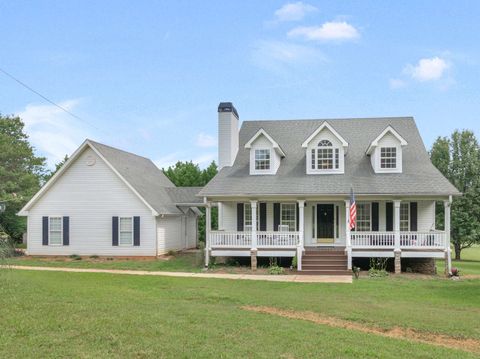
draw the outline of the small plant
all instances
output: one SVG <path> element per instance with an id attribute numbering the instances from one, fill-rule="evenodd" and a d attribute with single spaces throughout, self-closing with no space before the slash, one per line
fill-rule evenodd
<path id="1" fill-rule="evenodd" d="M 360 267 L 355 266 L 351 268 L 353 269 L 352 270 L 356 279 L 360 278 L 359 277 L 361 268 Z"/>
<path id="2" fill-rule="evenodd" d="M 209 263 L 208 265 L 208 269 L 215 269 L 217 267 L 216 258 L 217 257 L 210 257 Z"/>
<path id="3" fill-rule="evenodd" d="M 277 262 L 276 258 L 270 258 L 269 261 L 268 273 L 272 275 L 279 275 L 284 274 L 284 268 L 279 266 L 277 263 Z"/>
<path id="4" fill-rule="evenodd" d="M 291 265 L 292 269 L 297 269 L 298 264 L 298 260 L 297 255 L 295 255 L 292 260 L 292 264 Z"/>
<path id="5" fill-rule="evenodd" d="M 171 250 L 170 249 L 167 253 L 168 256 L 175 256 L 176 252 L 177 251 Z"/>
<path id="6" fill-rule="evenodd" d="M 115 260 L 114 259 L 113 257 L 107 257 L 106 260 L 111 261 Z"/>
<path id="7" fill-rule="evenodd" d="M 68 257 L 74 260 L 79 260 L 83 259 L 79 256 L 80 255 L 74 254 L 73 254 Z"/>
<path id="8" fill-rule="evenodd" d="M 91 254 L 90 259 L 97 259 L 100 257 L 97 255 L 92 255 Z"/>
<path id="9" fill-rule="evenodd" d="M 238 261 L 235 258 L 229 257 L 228 256 L 225 262 L 225 265 L 228 266 L 235 267 L 240 265 Z"/>
<path id="10" fill-rule="evenodd" d="M 388 276 L 388 272 L 386 270 L 387 260 L 389 259 L 385 258 L 371 258 L 370 261 L 369 277 L 383 277 Z"/>

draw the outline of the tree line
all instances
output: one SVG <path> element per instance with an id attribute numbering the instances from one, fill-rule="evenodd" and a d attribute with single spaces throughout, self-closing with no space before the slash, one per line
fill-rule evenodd
<path id="1" fill-rule="evenodd" d="M 46 164 L 46 158 L 35 155 L 35 150 L 28 138 L 23 121 L 18 116 L 4 116 L 0 115 L 0 202 L 6 205 L 5 211 L 0 214 L 0 234 L 6 235 L 20 242 L 23 234 L 26 230 L 26 218 L 15 215 L 41 187 L 67 160 L 67 156 L 57 164 L 55 170 L 49 170 Z M 460 259 L 462 250 L 480 242 L 480 149 L 479 144 L 473 132 L 468 130 L 460 131 L 456 130 L 450 137 L 438 137 L 430 150 L 430 157 L 432 162 L 439 170 L 463 195 L 453 199 L 451 210 L 451 241 L 455 251 L 455 259 Z M 177 186 L 205 186 L 217 173 L 217 167 L 214 161 L 206 168 L 202 170 L 196 163 L 188 162 L 179 162 L 163 170 L 167 177 Z M 437 228 L 443 228 L 443 204 L 438 204 L 436 218 Z M 200 240 L 205 241 L 205 215 L 199 219 L 199 230 Z M 212 227 L 216 229 L 218 215 L 215 208 L 212 208 Z"/>

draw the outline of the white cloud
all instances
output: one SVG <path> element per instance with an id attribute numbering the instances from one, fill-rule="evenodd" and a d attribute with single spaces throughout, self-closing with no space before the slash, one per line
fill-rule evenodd
<path id="1" fill-rule="evenodd" d="M 197 146 L 204 148 L 214 147 L 217 146 L 217 142 L 216 138 L 212 136 L 202 132 L 198 134 L 196 141 Z"/>
<path id="2" fill-rule="evenodd" d="M 419 60 L 418 64 L 414 66 L 409 64 L 404 69 L 404 73 L 410 75 L 414 79 L 421 82 L 432 81 L 441 79 L 444 75 L 446 71 L 450 68 L 450 64 L 445 60 L 441 58 L 437 57 L 431 58 L 424 58 Z"/>
<path id="3" fill-rule="evenodd" d="M 395 78 L 391 78 L 389 82 L 391 90 L 392 89 L 399 89 L 404 87 L 407 85 L 405 81 L 400 79 Z"/>
<path id="4" fill-rule="evenodd" d="M 275 11 L 275 16 L 276 20 L 281 22 L 286 21 L 297 21 L 301 20 L 309 13 L 317 11 L 317 8 L 309 4 L 306 4 L 300 1 L 293 3 L 288 3 L 282 6 L 282 7 Z"/>
<path id="5" fill-rule="evenodd" d="M 25 129 L 30 138 L 31 142 L 36 149 L 40 151 L 43 156 L 47 157 L 47 163 L 49 167 L 53 168 L 66 154 L 70 155 L 88 136 L 88 131 L 78 124 L 76 120 L 59 108 L 53 105 L 48 105 L 28 104 L 24 109 L 16 114 L 25 122 Z M 79 104 L 81 100 L 75 99 L 71 99 L 58 104 L 69 111 L 73 111 Z"/>
<path id="6" fill-rule="evenodd" d="M 320 26 L 313 26 L 309 27 L 305 26 L 297 27 L 293 29 L 288 32 L 288 36 L 292 38 L 296 37 L 303 38 L 307 40 L 320 41 L 339 41 L 352 40 L 359 37 L 360 35 L 357 29 L 353 26 L 344 21 L 341 22 L 335 21 L 331 22 L 327 22 Z"/>

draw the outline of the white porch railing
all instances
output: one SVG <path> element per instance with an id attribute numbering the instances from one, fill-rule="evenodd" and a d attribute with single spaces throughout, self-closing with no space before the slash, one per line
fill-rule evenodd
<path id="1" fill-rule="evenodd" d="M 446 248 L 446 236 L 445 232 L 439 231 L 432 231 L 428 232 L 400 232 L 400 249 L 442 249 Z M 390 231 L 388 232 L 351 232 L 351 240 L 352 248 L 393 248 L 395 245 L 395 232 Z"/>
<path id="2" fill-rule="evenodd" d="M 230 231 L 210 231 L 210 248 L 246 248 L 250 249 L 252 245 L 252 232 Z M 257 248 L 295 248 L 299 244 L 300 238 L 299 232 L 286 232 L 264 231 L 257 231 Z"/>

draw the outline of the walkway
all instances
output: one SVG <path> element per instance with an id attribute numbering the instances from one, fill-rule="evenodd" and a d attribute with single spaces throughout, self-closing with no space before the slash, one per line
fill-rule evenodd
<path id="1" fill-rule="evenodd" d="M 239 274 L 205 273 L 173 272 L 161 271 L 122 270 L 104 269 L 91 269 L 77 268 L 55 267 L 20 266 L 13 265 L 11 266 L 2 266 L 12 269 L 24 270 L 43 271 L 71 272 L 80 273 L 101 273 L 131 275 L 164 276 L 171 277 L 204 278 L 230 279 L 235 280 L 258 280 L 263 281 L 286 282 L 311 283 L 352 283 L 352 276 L 348 275 L 261 275 Z"/>

